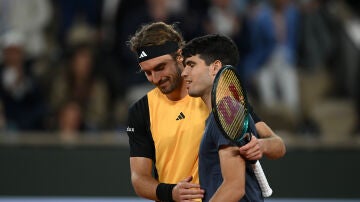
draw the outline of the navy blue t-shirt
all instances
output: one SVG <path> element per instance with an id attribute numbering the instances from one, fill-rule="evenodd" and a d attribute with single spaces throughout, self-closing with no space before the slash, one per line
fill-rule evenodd
<path id="1" fill-rule="evenodd" d="M 219 187 L 223 181 L 221 172 L 220 161 L 218 151 L 221 145 L 234 145 L 231 141 L 225 138 L 221 133 L 222 133 L 216 122 L 212 113 L 211 113 L 206 121 L 206 125 L 203 137 L 200 145 L 199 156 L 199 172 L 200 184 L 201 188 L 205 190 L 205 194 L 202 202 L 208 202 Z M 264 201 L 261 192 L 259 185 L 252 169 L 251 164 L 246 163 L 245 196 L 240 200 L 242 202 L 249 201 L 253 202 Z M 249 126 L 255 128 L 253 120 L 251 119 Z"/>

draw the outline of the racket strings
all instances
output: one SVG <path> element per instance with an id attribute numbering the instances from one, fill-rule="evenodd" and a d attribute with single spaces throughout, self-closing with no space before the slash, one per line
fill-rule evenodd
<path id="1" fill-rule="evenodd" d="M 230 138 L 234 140 L 241 138 L 244 133 L 243 126 L 246 125 L 247 115 L 247 109 L 245 106 L 245 96 L 244 92 L 236 75 L 233 71 L 225 70 L 221 78 L 219 79 L 216 91 L 216 104 L 218 109 L 218 113 L 219 119 L 224 129 Z"/>

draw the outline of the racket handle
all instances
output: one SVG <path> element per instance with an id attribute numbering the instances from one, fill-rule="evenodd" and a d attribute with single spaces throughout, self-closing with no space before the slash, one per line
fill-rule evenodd
<path id="1" fill-rule="evenodd" d="M 262 193 L 263 197 L 270 197 L 272 195 L 273 191 L 270 186 L 265 175 L 263 170 L 259 161 L 255 161 L 257 162 L 254 164 L 252 164 L 254 173 L 259 183 Z"/>

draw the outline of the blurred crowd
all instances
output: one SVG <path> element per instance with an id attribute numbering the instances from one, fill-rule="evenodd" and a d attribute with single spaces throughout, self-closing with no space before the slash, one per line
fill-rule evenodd
<path id="1" fill-rule="evenodd" d="M 326 112 L 339 105 L 350 111 L 347 116 L 353 115 L 353 122 L 349 126 L 349 134 L 360 134 L 360 67 L 360 28 L 359 1 L 353 0 L 25 0 L 0 0 L 0 130 L 7 132 L 38 131 L 49 131 L 67 136 L 71 136 L 79 132 L 94 133 L 101 131 L 116 131 L 125 129 L 128 106 L 152 88 L 140 72 L 136 57 L 129 51 L 126 42 L 141 24 L 157 21 L 163 21 L 171 24 L 175 23 L 184 36 L 186 41 L 198 36 L 210 33 L 219 33 L 227 35 L 235 41 L 239 48 L 241 56 L 241 63 L 237 68 L 246 84 L 251 102 L 258 114 L 276 130 L 287 130 L 297 134 L 310 134 L 316 136 L 325 133 L 322 120 L 331 116 Z M 316 114 L 320 110 L 323 115 Z M 332 104 L 329 100 L 335 100 Z"/>

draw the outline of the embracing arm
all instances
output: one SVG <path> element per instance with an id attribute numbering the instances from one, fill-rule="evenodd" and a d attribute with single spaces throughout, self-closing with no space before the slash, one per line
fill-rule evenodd
<path id="1" fill-rule="evenodd" d="M 280 158 L 284 156 L 286 152 L 286 148 L 284 143 L 282 139 L 274 133 L 272 129 L 265 123 L 265 122 L 261 121 L 255 124 L 256 130 L 260 138 L 257 138 L 253 135 L 250 142 L 239 149 L 242 156 L 248 160 L 257 160 L 261 159 L 263 155 L 264 155 L 270 159 L 276 159 Z"/>
<path id="2" fill-rule="evenodd" d="M 235 202 L 239 201 L 245 194 L 245 160 L 240 156 L 239 152 L 238 147 L 230 146 L 226 146 L 219 149 L 219 154 L 221 170 L 223 181 L 222 183 L 210 200 L 210 202 L 224 202 L 222 201 L 230 202 L 234 201 Z"/>
<path id="3" fill-rule="evenodd" d="M 142 157 L 130 157 L 131 178 L 132 184 L 137 195 L 141 197 L 146 198 L 152 200 L 159 200 L 157 194 L 157 188 L 159 184 L 157 180 L 152 177 L 152 160 L 148 158 Z M 174 198 L 172 200 L 179 201 L 192 201 L 195 199 L 202 198 L 205 190 L 200 189 L 199 184 L 191 183 L 192 177 L 190 176 L 185 178 L 179 182 L 175 185 L 171 186 L 170 190 L 165 190 L 170 192 L 164 194 L 171 194 L 167 196 Z M 166 186 L 171 184 L 163 184 Z"/>
<path id="4" fill-rule="evenodd" d="M 131 177 L 132 184 L 137 195 L 152 200 L 158 200 L 156 194 L 156 189 L 159 182 L 153 178 L 152 173 L 152 160 L 148 158 L 142 157 L 130 157 L 130 161 Z"/>
<path id="5" fill-rule="evenodd" d="M 262 147 L 263 154 L 267 157 L 271 159 L 276 159 L 280 158 L 284 156 L 286 152 L 286 148 L 284 143 L 282 139 L 274 133 L 272 129 L 264 122 L 259 122 L 255 125 L 258 134 L 260 138 L 259 141 L 261 149 Z"/>

